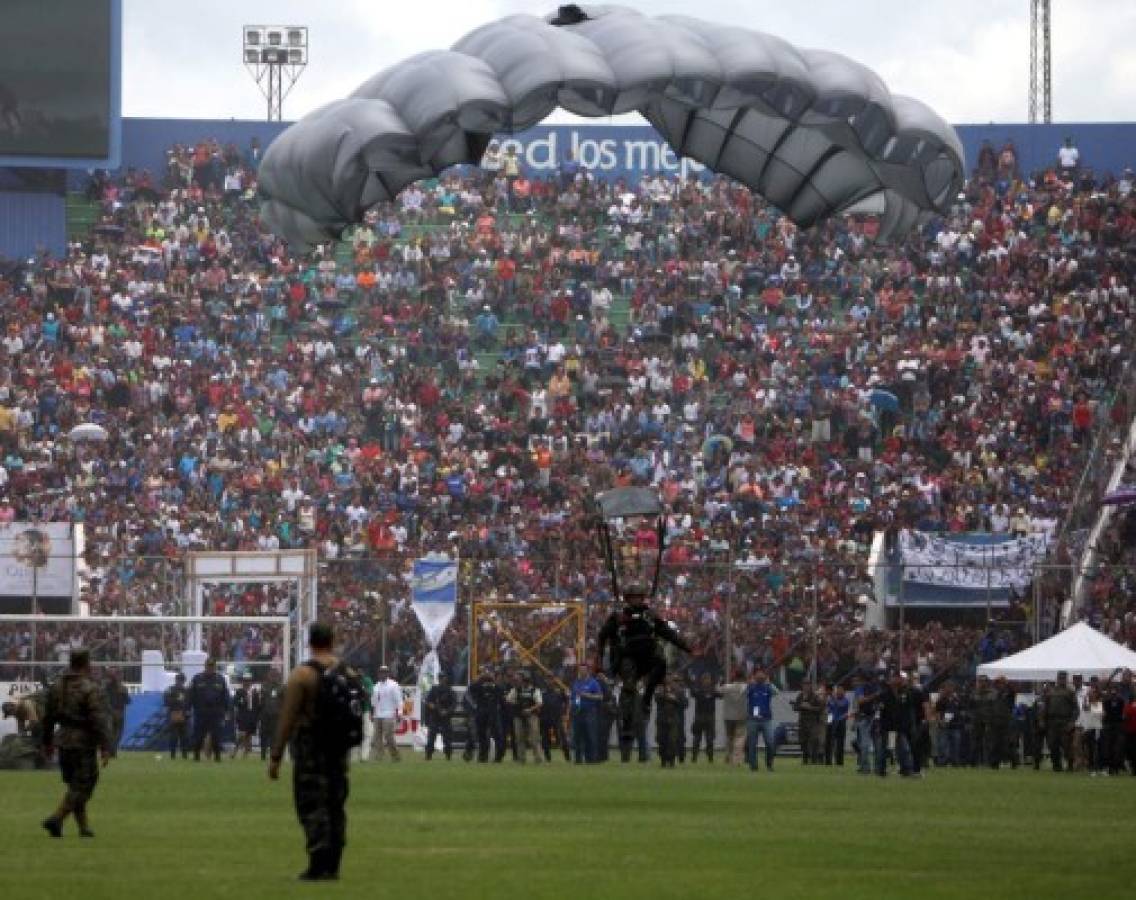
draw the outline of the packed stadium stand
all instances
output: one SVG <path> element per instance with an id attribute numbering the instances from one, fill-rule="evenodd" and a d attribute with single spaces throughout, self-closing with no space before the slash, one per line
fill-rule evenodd
<path id="1" fill-rule="evenodd" d="M 491 148 L 487 165 L 410 188 L 336 245 L 302 259 L 257 226 L 256 149 L 202 140 L 169 149 L 167 171 L 97 175 L 70 205 L 70 254 L 6 263 L 0 282 L 0 522 L 76 520 L 86 526 L 83 597 L 93 614 L 182 613 L 181 556 L 190 550 L 318 549 L 322 609 L 339 620 L 353 659 L 374 667 L 384 639 L 395 671 L 407 676 L 424 649 L 404 578 L 409 560 L 433 550 L 459 554 L 463 599 L 586 599 L 602 617 L 607 582 L 584 518 L 586 498 L 612 484 L 653 484 L 671 507 L 661 604 L 698 645 L 692 666 L 719 673 L 765 665 L 798 682 L 813 666 L 824 680 L 883 665 L 959 677 L 1054 627 L 1072 578 L 1040 578 L 994 616 L 912 615 L 900 632 L 863 626 L 872 541 L 907 531 L 1027 535 L 1087 502 L 1082 477 L 1095 452 L 1111 462 L 1132 418 L 1125 380 L 1132 351 L 1134 208 L 1131 176 L 1083 179 L 1077 171 L 1020 173 L 1012 145 L 986 154 L 949 214 L 899 244 L 875 244 L 871 218 L 840 218 L 803 233 L 749 192 L 722 178 L 647 177 L 635 184 L 597 179 L 574 163 L 534 180 Z M 1106 569 L 1091 582 L 1085 614 L 1119 640 L 1136 640 L 1130 575 L 1116 585 Z M 0 661 L 54 658 L 72 637 L 67 628 L 40 628 L 0 627 Z M 285 594 L 256 586 L 209 595 L 214 613 L 285 612 Z M 272 657 L 274 635 L 238 628 L 211 631 L 213 652 L 232 659 Z M 465 680 L 469 623 L 464 606 L 441 647 L 443 665 Z M 110 658 L 175 639 L 167 629 L 131 631 L 130 647 L 110 628 L 100 651 Z M 86 421 L 108 429 L 106 444 L 72 445 L 64 435 Z M 1127 517 L 1106 538 L 1108 562 L 1127 560 Z M 1079 552 L 1073 536 L 1052 546 L 1055 564 L 1070 565 Z M 557 665 L 576 661 L 566 644 Z"/>

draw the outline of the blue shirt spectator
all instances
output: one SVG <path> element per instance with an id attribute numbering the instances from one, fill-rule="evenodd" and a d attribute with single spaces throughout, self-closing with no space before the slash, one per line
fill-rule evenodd
<path id="1" fill-rule="evenodd" d="M 597 679 L 592 675 L 578 677 L 571 687 L 571 705 L 573 711 L 584 711 L 598 709 L 602 698 L 602 689 Z"/>
<path id="2" fill-rule="evenodd" d="M 772 700 L 777 690 L 769 682 L 761 680 L 750 684 L 747 689 L 747 697 L 749 713 L 749 717 L 757 720 L 768 721 L 772 720 Z"/>
<path id="3" fill-rule="evenodd" d="M 833 696 L 828 699 L 826 706 L 829 724 L 836 724 L 847 720 L 850 710 L 850 701 L 847 696 L 837 697 Z"/>

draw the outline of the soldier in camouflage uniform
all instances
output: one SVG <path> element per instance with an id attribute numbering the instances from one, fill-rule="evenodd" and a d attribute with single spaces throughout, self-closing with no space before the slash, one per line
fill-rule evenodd
<path id="1" fill-rule="evenodd" d="M 333 752 L 321 738 L 321 729 L 328 723 L 320 721 L 318 706 L 322 674 L 312 662 L 325 671 L 339 663 L 333 652 L 333 633 L 330 626 L 317 622 L 310 625 L 309 640 L 312 652 L 311 662 L 294 668 L 286 684 L 281 713 L 270 759 L 268 774 L 272 780 L 278 779 L 285 747 L 290 746 L 293 763 L 293 791 L 296 810 L 305 835 L 309 866 L 299 877 L 306 881 L 336 880 L 339 875 L 340 861 L 345 843 L 346 816 L 345 805 L 348 794 L 348 752 Z"/>
<path id="2" fill-rule="evenodd" d="M 63 779 L 68 788 L 57 810 L 41 824 L 54 839 L 61 837 L 63 824 L 68 815 L 74 815 L 82 837 L 93 837 L 87 814 L 87 806 L 99 778 L 99 758 L 105 767 L 111 755 L 111 741 L 103 691 L 91 677 L 89 652 L 75 649 L 71 654 L 69 670 L 50 689 L 47 697 L 42 736 L 45 755 L 50 756 L 55 746 L 59 748 L 59 761 Z"/>
<path id="3" fill-rule="evenodd" d="M 108 669 L 106 675 L 105 689 L 111 729 L 111 756 L 115 757 L 123 736 L 125 723 L 125 708 L 131 701 L 129 691 L 122 682 L 120 674 L 117 669 Z"/>

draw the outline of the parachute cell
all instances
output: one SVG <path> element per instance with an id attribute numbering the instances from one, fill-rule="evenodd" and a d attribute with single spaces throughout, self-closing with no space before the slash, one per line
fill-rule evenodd
<path id="1" fill-rule="evenodd" d="M 448 49 L 419 54 L 373 76 L 348 98 L 320 108 L 286 130 L 267 150 L 260 171 L 263 218 L 268 227 L 299 248 L 335 238 L 376 203 L 390 199 L 403 187 L 458 163 L 478 163 L 493 133 L 521 131 L 538 123 L 557 107 L 585 116 L 609 116 L 638 110 L 677 152 L 758 191 L 803 228 L 846 210 L 878 209 L 881 239 L 903 235 L 927 214 L 944 210 L 963 183 L 964 154 L 956 132 L 923 102 L 892 94 L 874 71 L 835 52 L 796 48 L 776 36 L 675 16 L 652 17 L 619 6 L 564 7 L 550 16 L 513 15 L 478 28 Z"/>

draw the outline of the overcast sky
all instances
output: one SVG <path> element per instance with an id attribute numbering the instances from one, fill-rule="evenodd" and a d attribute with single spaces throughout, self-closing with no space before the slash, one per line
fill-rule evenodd
<path id="1" fill-rule="evenodd" d="M 511 13 L 546 14 L 557 5 L 509 0 L 183 0 L 125 0 L 123 105 L 125 116 L 263 119 L 266 104 L 240 60 L 243 24 L 307 25 L 310 30 L 310 63 L 284 104 L 285 119 L 294 119 L 328 101 L 346 95 L 372 74 L 416 52 L 447 47 L 473 28 Z M 1019 122 L 1027 119 L 1029 0 L 720 0 L 624 0 L 624 4 L 653 14 L 678 13 L 774 33 L 798 45 L 839 51 L 878 71 L 892 90 L 922 99 L 953 123 Z M 1053 0 L 1053 105 L 1055 121 L 1126 121 L 1136 117 L 1136 0 Z"/>

